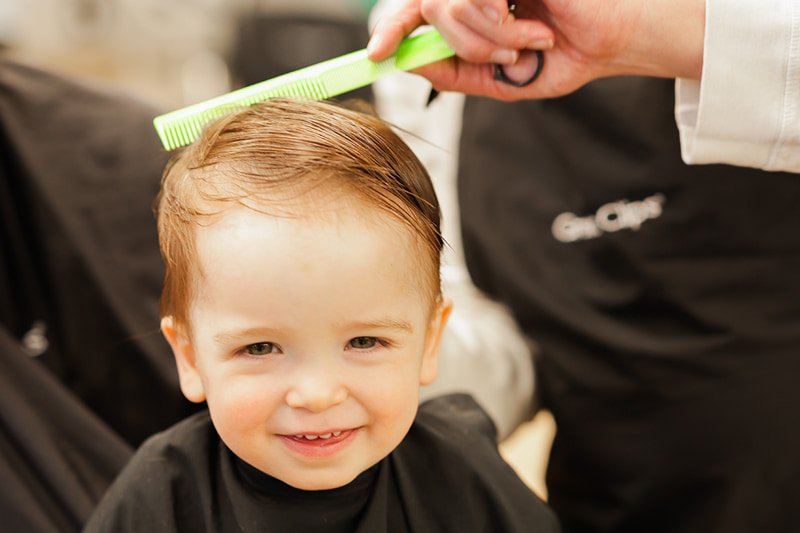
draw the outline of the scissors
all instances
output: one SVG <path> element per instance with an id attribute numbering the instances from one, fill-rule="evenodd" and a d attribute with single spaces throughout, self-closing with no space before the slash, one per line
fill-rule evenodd
<path id="1" fill-rule="evenodd" d="M 513 86 L 520 87 L 526 86 L 528 85 L 537 79 L 541 72 L 544 64 L 544 53 L 540 50 L 535 50 L 537 57 L 537 68 L 530 78 L 522 81 L 514 81 L 506 76 L 503 65 L 497 64 L 493 64 L 493 77 L 494 79 Z M 512 15 L 516 9 L 516 4 L 509 2 L 509 11 Z"/>

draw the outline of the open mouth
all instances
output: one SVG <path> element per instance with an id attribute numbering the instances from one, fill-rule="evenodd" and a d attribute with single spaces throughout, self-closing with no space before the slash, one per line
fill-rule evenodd
<path id="1" fill-rule="evenodd" d="M 311 457 L 322 457 L 332 455 L 336 453 L 348 445 L 354 438 L 358 431 L 357 429 L 350 429 L 348 430 L 339 430 L 321 434 L 280 435 L 280 437 L 289 448 L 303 455 Z"/>
<path id="2" fill-rule="evenodd" d="M 342 434 L 342 430 L 324 434 L 302 435 L 297 435 L 293 437 L 298 438 L 303 438 L 307 440 L 315 440 L 319 439 L 326 440 L 330 439 L 332 437 L 338 437 Z"/>

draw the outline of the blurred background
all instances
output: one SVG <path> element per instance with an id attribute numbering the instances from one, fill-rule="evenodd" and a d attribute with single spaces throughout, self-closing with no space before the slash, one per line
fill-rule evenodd
<path id="1" fill-rule="evenodd" d="M 50 69 L 108 82 L 166 109 L 194 103 L 226 92 L 235 86 L 255 82 L 248 79 L 261 73 L 253 66 L 260 64 L 265 71 L 279 69 L 282 64 L 309 64 L 364 47 L 367 39 L 367 15 L 375 2 L 368 0 L 0 0 L 0 42 L 7 54 Z M 328 28 L 327 32 L 314 31 L 321 22 Z"/>

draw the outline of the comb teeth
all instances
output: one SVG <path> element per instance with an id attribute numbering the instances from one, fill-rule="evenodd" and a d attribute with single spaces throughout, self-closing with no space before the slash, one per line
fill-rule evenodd
<path id="1" fill-rule="evenodd" d="M 198 138 L 203 128 L 211 122 L 223 116 L 238 110 L 275 97 L 292 97 L 305 98 L 313 100 L 323 100 L 331 96 L 325 87 L 323 82 L 317 79 L 304 79 L 252 94 L 233 103 L 223 104 L 198 112 L 177 112 L 160 116 L 155 119 L 154 124 L 162 143 L 168 151 L 189 144 Z"/>
<path id="2" fill-rule="evenodd" d="M 154 126 L 165 148 L 171 150 L 189 144 L 199 137 L 201 130 L 208 124 L 224 115 L 268 99 L 281 96 L 303 98 L 313 100 L 323 100 L 369 84 L 381 76 L 400 70 L 409 70 L 425 64 L 452 56 L 454 52 L 435 30 L 403 40 L 393 56 L 377 63 L 368 60 L 365 50 L 358 51 L 232 92 L 225 95 L 159 116 L 154 119 Z"/>

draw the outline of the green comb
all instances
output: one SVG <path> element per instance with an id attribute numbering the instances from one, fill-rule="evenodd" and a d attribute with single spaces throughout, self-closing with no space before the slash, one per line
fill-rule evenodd
<path id="1" fill-rule="evenodd" d="M 231 92 L 227 94 L 159 116 L 154 119 L 154 126 L 165 148 L 169 150 L 190 144 L 198 137 L 203 127 L 213 120 L 234 111 L 274 97 L 296 97 L 314 100 L 323 100 L 370 84 L 380 77 L 391 73 L 410 70 L 454 55 L 453 51 L 437 31 L 433 30 L 404 40 L 393 55 L 383 61 L 375 62 L 368 59 L 366 49 L 354 52 Z"/>

